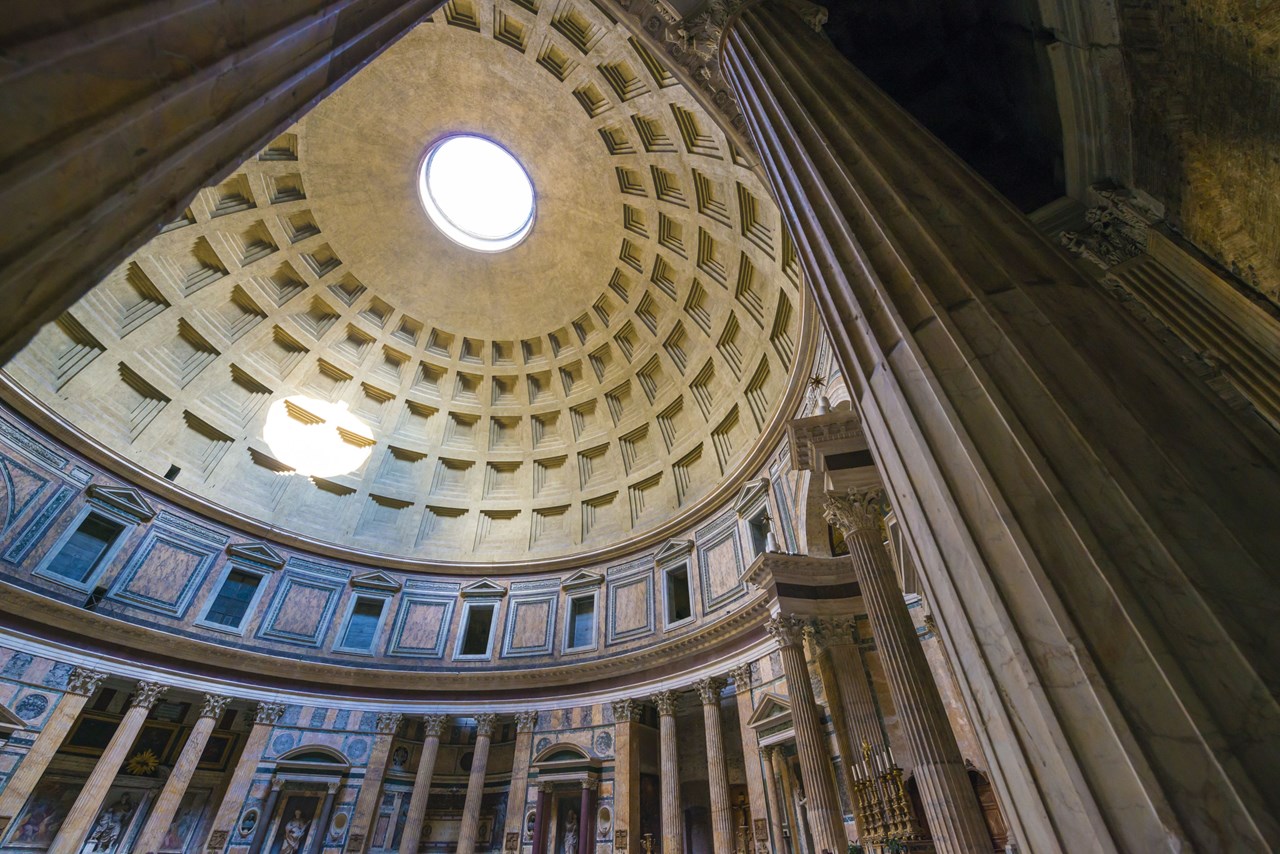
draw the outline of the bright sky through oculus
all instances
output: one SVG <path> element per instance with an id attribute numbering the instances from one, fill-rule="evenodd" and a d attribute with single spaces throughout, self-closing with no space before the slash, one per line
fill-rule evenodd
<path id="1" fill-rule="evenodd" d="M 370 427 L 350 411 L 345 403 L 336 404 L 299 395 L 294 395 L 274 402 L 269 408 L 263 430 L 263 438 L 276 458 L 304 476 L 329 477 L 350 473 L 360 467 L 370 456 L 374 440 Z"/>
<path id="2" fill-rule="evenodd" d="M 464 246 L 481 251 L 502 251 L 519 243 L 531 230 L 534 213 L 534 193 L 531 181 L 521 164 L 505 149 L 493 142 L 478 136 L 460 135 L 446 138 L 435 145 L 424 159 L 419 177 L 419 193 L 424 208 L 435 225 L 451 239 Z"/>

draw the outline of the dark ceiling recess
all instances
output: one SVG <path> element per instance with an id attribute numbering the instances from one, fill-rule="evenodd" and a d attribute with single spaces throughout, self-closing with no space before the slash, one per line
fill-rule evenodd
<path id="1" fill-rule="evenodd" d="M 838 50 L 1023 211 L 1030 212 L 1064 194 L 1062 133 L 1046 46 L 1054 41 L 1053 34 L 1041 26 L 1033 0 L 850 0 L 826 4 L 830 15 L 825 30 Z"/>

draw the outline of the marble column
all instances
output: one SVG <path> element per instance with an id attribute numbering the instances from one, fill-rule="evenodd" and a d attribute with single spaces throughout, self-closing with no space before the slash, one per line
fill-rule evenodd
<path id="1" fill-rule="evenodd" d="M 1280 553 L 1280 450 L 1275 433 L 1224 405 L 1210 387 L 974 171 L 841 56 L 789 3 L 767 2 L 745 8 L 726 23 L 718 63 L 741 108 L 762 172 L 768 177 L 876 460 L 921 570 L 921 583 L 957 672 L 1017 843 L 1028 852 L 1280 849 L 1280 800 L 1275 753 L 1256 746 L 1280 743 L 1280 705 L 1270 700 L 1280 682 L 1280 633 L 1273 631 L 1276 554 Z"/>
<path id="2" fill-rule="evenodd" d="M 662 854 L 683 854 L 683 812 L 681 800 L 677 741 L 675 715 L 679 696 L 676 691 L 666 690 L 654 695 L 652 699 L 659 712 L 661 801 Z"/>
<path id="3" fill-rule="evenodd" d="M 578 854 L 584 854 L 594 851 L 593 826 L 593 815 L 597 783 L 593 780 L 583 780 L 580 798 L 578 837 Z"/>
<path id="4" fill-rule="evenodd" d="M 731 852 L 735 849 L 734 831 L 720 716 L 720 695 L 726 683 L 723 679 L 709 677 L 696 682 L 696 688 L 703 707 L 713 840 L 713 850 Z"/>
<path id="5" fill-rule="evenodd" d="M 641 702 L 633 699 L 613 700 L 612 707 L 615 722 L 614 743 L 615 758 L 614 771 L 614 818 L 615 840 L 620 832 L 626 835 L 626 847 L 614 846 L 615 850 L 633 854 L 641 851 L 640 829 L 640 760 L 638 727 L 642 709 Z"/>
<path id="6" fill-rule="evenodd" d="M 878 487 L 827 498 L 825 517 L 843 531 L 895 710 L 914 765 L 913 771 L 931 834 L 940 854 L 956 854 L 989 848 L 992 843 L 941 699 L 883 541 L 882 527 L 884 494 Z"/>
<path id="7" fill-rule="evenodd" d="M 321 854 L 325 846 L 325 837 L 328 832 L 331 820 L 339 782 L 335 781 L 327 783 L 327 791 L 314 830 L 312 837 L 307 849 L 307 854 Z"/>
<path id="8" fill-rule="evenodd" d="M 548 854 L 547 823 L 550 799 L 553 786 L 549 783 L 541 783 L 538 787 L 538 792 L 535 813 L 535 819 L 533 845 L 534 854 Z"/>
<path id="9" fill-rule="evenodd" d="M 381 713 L 377 715 L 375 727 L 376 733 L 352 816 L 344 850 L 348 854 L 362 854 L 366 847 L 366 841 L 379 807 L 383 782 L 396 732 L 403 718 L 400 713 Z"/>
<path id="10" fill-rule="evenodd" d="M 749 802 L 752 821 L 751 832 L 754 851 L 768 851 L 771 837 L 780 840 L 780 828 L 772 824 L 768 806 L 765 778 L 760 766 L 758 738 L 749 723 L 754 711 L 751 689 L 752 662 L 747 662 L 730 669 L 729 675 L 734 685 Z"/>
<path id="11" fill-rule="evenodd" d="M 255 711 L 255 721 L 247 737 L 212 824 L 208 842 L 208 851 L 219 852 L 224 850 L 236 827 L 242 807 L 251 790 L 254 774 L 266 748 L 271 731 L 285 711 L 285 704 L 278 702 L 264 702 L 258 704 Z M 259 827 L 269 820 L 260 814 Z"/>
<path id="12" fill-rule="evenodd" d="M 248 854 L 260 854 L 267 840 L 268 832 L 277 808 L 285 780 L 273 777 L 270 782 L 269 792 L 260 812 L 252 834 L 252 839 L 248 848 Z"/>
<path id="13" fill-rule="evenodd" d="M 66 692 L 57 704 L 0 795 L 0 832 L 9 825 L 27 800 L 87 702 L 100 686 L 108 674 L 86 668 L 74 667 L 68 677 Z"/>
<path id="14" fill-rule="evenodd" d="M 59 830 L 49 850 L 50 854 L 73 854 L 80 851 L 102 807 L 107 794 L 155 702 L 166 692 L 168 686 L 144 681 L 136 685 L 130 704 L 112 737 L 89 776 Z"/>
<path id="15" fill-rule="evenodd" d="M 425 736 L 415 776 L 414 785 L 399 848 L 399 854 L 417 854 L 428 802 L 430 789 L 442 733 L 448 721 L 448 716 L 444 714 L 428 714 L 423 717 L 424 731 Z"/>
<path id="16" fill-rule="evenodd" d="M 812 640 L 821 657 L 825 657 L 829 662 L 835 690 L 846 721 L 853 758 L 852 767 L 856 769 L 864 765 L 863 750 L 864 744 L 873 750 L 872 767 L 865 769 L 867 773 L 874 774 L 885 771 L 878 758 L 886 748 L 880 715 L 857 641 L 856 621 L 850 617 L 815 619 L 810 627 Z M 828 696 L 832 693 L 828 685 Z"/>
<path id="17" fill-rule="evenodd" d="M 825 620 L 821 622 L 810 621 L 807 631 L 813 656 L 824 691 L 828 714 L 831 721 L 840 759 L 839 772 L 843 777 L 845 788 L 852 800 L 854 794 L 855 766 L 861 765 L 860 743 L 852 740 L 848 717 L 843 700 L 837 686 L 831 652 L 825 640 L 830 621 Z M 840 621 L 840 626 L 852 630 L 853 618 Z"/>
<path id="18" fill-rule="evenodd" d="M 809 854 L 804 843 L 805 833 L 802 825 L 803 817 L 797 812 L 790 770 L 785 752 L 782 746 L 775 746 L 770 755 L 772 770 L 778 784 L 782 810 L 786 817 L 786 824 L 790 832 L 789 847 L 793 854 Z"/>
<path id="19" fill-rule="evenodd" d="M 827 740 L 821 727 L 803 647 L 805 620 L 785 615 L 772 618 L 766 624 L 766 631 L 777 641 L 790 701 L 801 775 L 806 790 L 808 815 L 815 847 L 819 851 L 826 848 L 833 852 L 847 851 L 848 841 L 844 828 Z"/>
<path id="20" fill-rule="evenodd" d="M 488 713 L 477 715 L 477 735 L 462 818 L 457 854 L 474 854 L 485 782 L 489 748 L 496 720 L 496 714 Z"/>
<path id="21" fill-rule="evenodd" d="M 780 748 L 772 746 L 760 747 L 758 763 L 763 765 L 762 781 L 766 791 L 766 808 L 770 830 L 773 841 L 771 847 L 768 840 L 756 839 L 757 851 L 761 850 L 759 844 L 764 843 L 764 850 L 776 854 L 784 854 L 785 848 L 783 829 L 783 818 L 785 807 L 778 785 L 774 764 L 774 756 Z"/>
<path id="22" fill-rule="evenodd" d="M 143 829 L 134 842 L 134 849 L 145 854 L 152 854 L 160 845 L 175 816 L 206 746 L 212 730 L 230 702 L 230 697 L 207 694 L 203 698 L 198 719 L 187 739 L 182 751 L 151 810 Z"/>
<path id="23" fill-rule="evenodd" d="M 529 766 L 531 760 L 532 738 L 538 719 L 538 711 L 526 711 L 515 713 L 516 737 L 514 747 L 513 765 L 508 799 L 503 846 L 504 851 L 510 848 L 509 842 L 515 833 L 515 851 L 520 851 L 520 841 L 522 836 L 527 794 Z"/>

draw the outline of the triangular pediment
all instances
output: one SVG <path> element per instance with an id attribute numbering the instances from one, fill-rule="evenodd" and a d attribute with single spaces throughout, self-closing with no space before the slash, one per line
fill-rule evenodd
<path id="1" fill-rule="evenodd" d="M 685 559 L 693 551 L 694 545 L 693 540 L 682 539 L 678 540 L 669 540 L 657 551 L 654 557 L 655 564 L 659 566 Z"/>
<path id="2" fill-rule="evenodd" d="M 156 511 L 137 489 L 124 486 L 109 486 L 94 484 L 86 490 L 89 498 L 126 515 L 148 522 L 156 515 Z"/>
<path id="3" fill-rule="evenodd" d="M 487 578 L 472 583 L 463 587 L 459 594 L 464 598 L 499 598 L 505 596 L 507 592 L 506 588 Z"/>
<path id="4" fill-rule="evenodd" d="M 740 489 L 735 499 L 734 506 L 735 512 L 741 516 L 753 510 L 759 501 L 765 499 L 770 481 L 766 478 L 760 478 L 748 482 Z"/>
<path id="5" fill-rule="evenodd" d="M 785 698 L 777 694 L 770 692 L 765 694 L 748 721 L 748 725 L 754 729 L 760 729 L 776 727 L 782 725 L 789 725 L 791 721 L 791 709 L 789 701 Z"/>
<path id="6" fill-rule="evenodd" d="M 227 545 L 226 552 L 232 557 L 252 562 L 260 565 L 272 567 L 279 567 L 285 564 L 286 558 L 271 547 L 263 543 L 252 542 Z"/>
<path id="7" fill-rule="evenodd" d="M 603 576 L 588 570 L 580 570 L 562 581 L 561 586 L 563 590 L 573 590 L 600 586 L 603 582 Z"/>
<path id="8" fill-rule="evenodd" d="M 400 581 L 384 572 L 380 571 L 373 571 L 353 576 L 350 580 L 350 586 L 357 588 L 370 589 L 393 592 L 398 592 L 403 586 Z"/>

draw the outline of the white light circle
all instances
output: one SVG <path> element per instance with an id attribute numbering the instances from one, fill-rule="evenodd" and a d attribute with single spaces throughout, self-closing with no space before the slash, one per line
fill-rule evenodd
<path id="1" fill-rule="evenodd" d="M 303 475 L 317 477 L 331 477 L 355 471 L 369 458 L 375 440 L 370 427 L 350 411 L 345 403 L 336 404 L 299 395 L 276 400 L 269 408 L 263 430 L 263 437 L 276 459 Z"/>
<path id="2" fill-rule="evenodd" d="M 430 219 L 445 235 L 458 244 L 478 251 L 497 252 L 513 247 L 526 237 L 532 228 L 535 210 L 534 189 L 527 172 L 511 153 L 493 141 L 474 135 L 454 135 L 442 139 L 429 149 L 421 164 L 418 183 L 420 200 Z"/>

